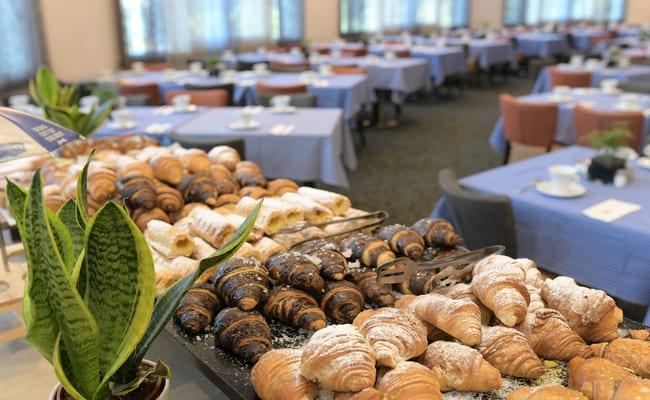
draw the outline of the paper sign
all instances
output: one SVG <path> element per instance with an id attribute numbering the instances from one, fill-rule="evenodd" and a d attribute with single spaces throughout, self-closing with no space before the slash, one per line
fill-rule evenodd
<path id="1" fill-rule="evenodd" d="M 609 199 L 586 209 L 582 213 L 588 217 L 606 222 L 612 222 L 627 215 L 640 210 L 642 206 L 635 204 L 613 199 Z"/>

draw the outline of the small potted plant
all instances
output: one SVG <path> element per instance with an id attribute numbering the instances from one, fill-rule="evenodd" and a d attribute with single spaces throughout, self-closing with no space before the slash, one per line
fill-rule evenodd
<path id="1" fill-rule="evenodd" d="M 154 362 L 143 359 L 153 341 L 169 321 L 184 293 L 202 273 L 232 256 L 246 239 L 256 218 L 259 206 L 251 213 L 229 242 L 209 257 L 202 260 L 198 270 L 180 280 L 155 299 L 155 275 L 151 253 L 142 234 L 121 205 L 109 201 L 90 218 L 86 212 L 87 163 L 77 183 L 77 201 L 71 199 L 55 214 L 44 205 L 41 173 L 37 170 L 27 191 L 8 180 L 6 191 L 11 211 L 16 220 L 26 253 L 28 270 L 24 298 L 24 316 L 27 329 L 26 339 L 52 364 L 59 382 L 50 395 L 50 400 L 110 400 L 115 399 L 148 400 L 169 398 L 170 368 L 162 361 Z"/>
<path id="2" fill-rule="evenodd" d="M 222 65 L 219 57 L 215 55 L 216 56 L 211 56 L 206 58 L 204 61 L 206 68 L 209 72 L 210 77 L 211 76 L 215 76 L 215 77 L 219 76 Z"/>
<path id="3" fill-rule="evenodd" d="M 588 171 L 588 176 L 590 180 L 597 180 L 606 183 L 612 183 L 618 170 L 626 168 L 626 159 L 617 156 L 617 151 L 626 145 L 626 143 L 632 136 L 632 134 L 624 123 L 617 123 L 610 131 L 595 131 L 588 134 L 585 138 L 593 147 L 601 150 L 602 153 L 592 159 Z"/>

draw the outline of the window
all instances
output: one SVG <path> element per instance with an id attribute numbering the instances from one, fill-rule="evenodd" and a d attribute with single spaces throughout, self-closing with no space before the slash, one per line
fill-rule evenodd
<path id="1" fill-rule="evenodd" d="M 504 21 L 505 25 L 512 25 L 521 24 L 532 25 L 549 22 L 587 21 L 606 22 L 617 22 L 623 20 L 625 11 L 625 0 L 506 0 L 504 7 Z"/>
<path id="2" fill-rule="evenodd" d="M 452 27 L 467 26 L 468 20 L 469 0 L 340 0 L 340 34 L 374 33 L 386 31 L 407 30 L 425 26 Z"/>
<path id="3" fill-rule="evenodd" d="M 36 0 L 23 0 L 21 1 L 0 1 L 0 88 L 7 88 L 25 84 L 43 62 L 43 56 L 37 10 Z"/>
<path id="4" fill-rule="evenodd" d="M 282 41 L 293 42 L 301 41 L 303 34 L 303 0 L 188 0 L 184 1 L 166 0 L 120 0 L 120 7 L 122 18 L 124 52 L 127 59 L 139 59 L 162 58 L 176 55 L 181 56 L 200 55 L 229 48 L 253 47 Z"/>

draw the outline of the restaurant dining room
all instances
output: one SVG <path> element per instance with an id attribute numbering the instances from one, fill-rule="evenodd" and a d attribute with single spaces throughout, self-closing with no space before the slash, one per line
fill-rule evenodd
<path id="1" fill-rule="evenodd" d="M 650 0 L 0 0 L 0 400 L 650 400 Z"/>

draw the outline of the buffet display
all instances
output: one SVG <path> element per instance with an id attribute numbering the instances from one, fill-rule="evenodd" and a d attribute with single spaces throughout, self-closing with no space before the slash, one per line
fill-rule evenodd
<path id="1" fill-rule="evenodd" d="M 345 195 L 302 186 L 288 179 L 267 180 L 260 168 L 227 146 L 218 146 L 207 152 L 175 145 L 165 148 L 143 137 L 117 139 L 100 139 L 66 146 L 57 159 L 39 160 L 24 171 L 14 171 L 9 178 L 25 182 L 37 166 L 44 172 L 46 205 L 55 211 L 76 194 L 75 182 L 91 147 L 95 149 L 88 173 L 88 203 L 91 214 L 109 199 L 124 201 L 152 251 L 159 293 L 198 267 L 199 260 L 211 254 L 229 238 L 251 210 L 263 199 L 257 222 L 246 243 L 233 258 L 204 273 L 182 299 L 175 316 L 176 330 L 187 345 L 212 342 L 212 357 L 221 357 L 223 349 L 251 366 L 250 383 L 261 400 L 316 399 L 462 399 L 466 398 L 533 399 L 650 399 L 650 331 L 620 329 L 624 314 L 605 292 L 579 286 L 569 277 L 546 278 L 532 260 L 493 255 L 471 264 L 461 262 L 448 268 L 417 270 L 397 285 L 379 284 L 376 268 L 403 256 L 418 262 L 440 261 L 469 251 L 448 221 L 423 218 L 411 226 L 399 224 L 362 224 L 363 217 L 378 215 L 355 209 Z M 294 340 L 279 337 L 280 331 Z"/>

